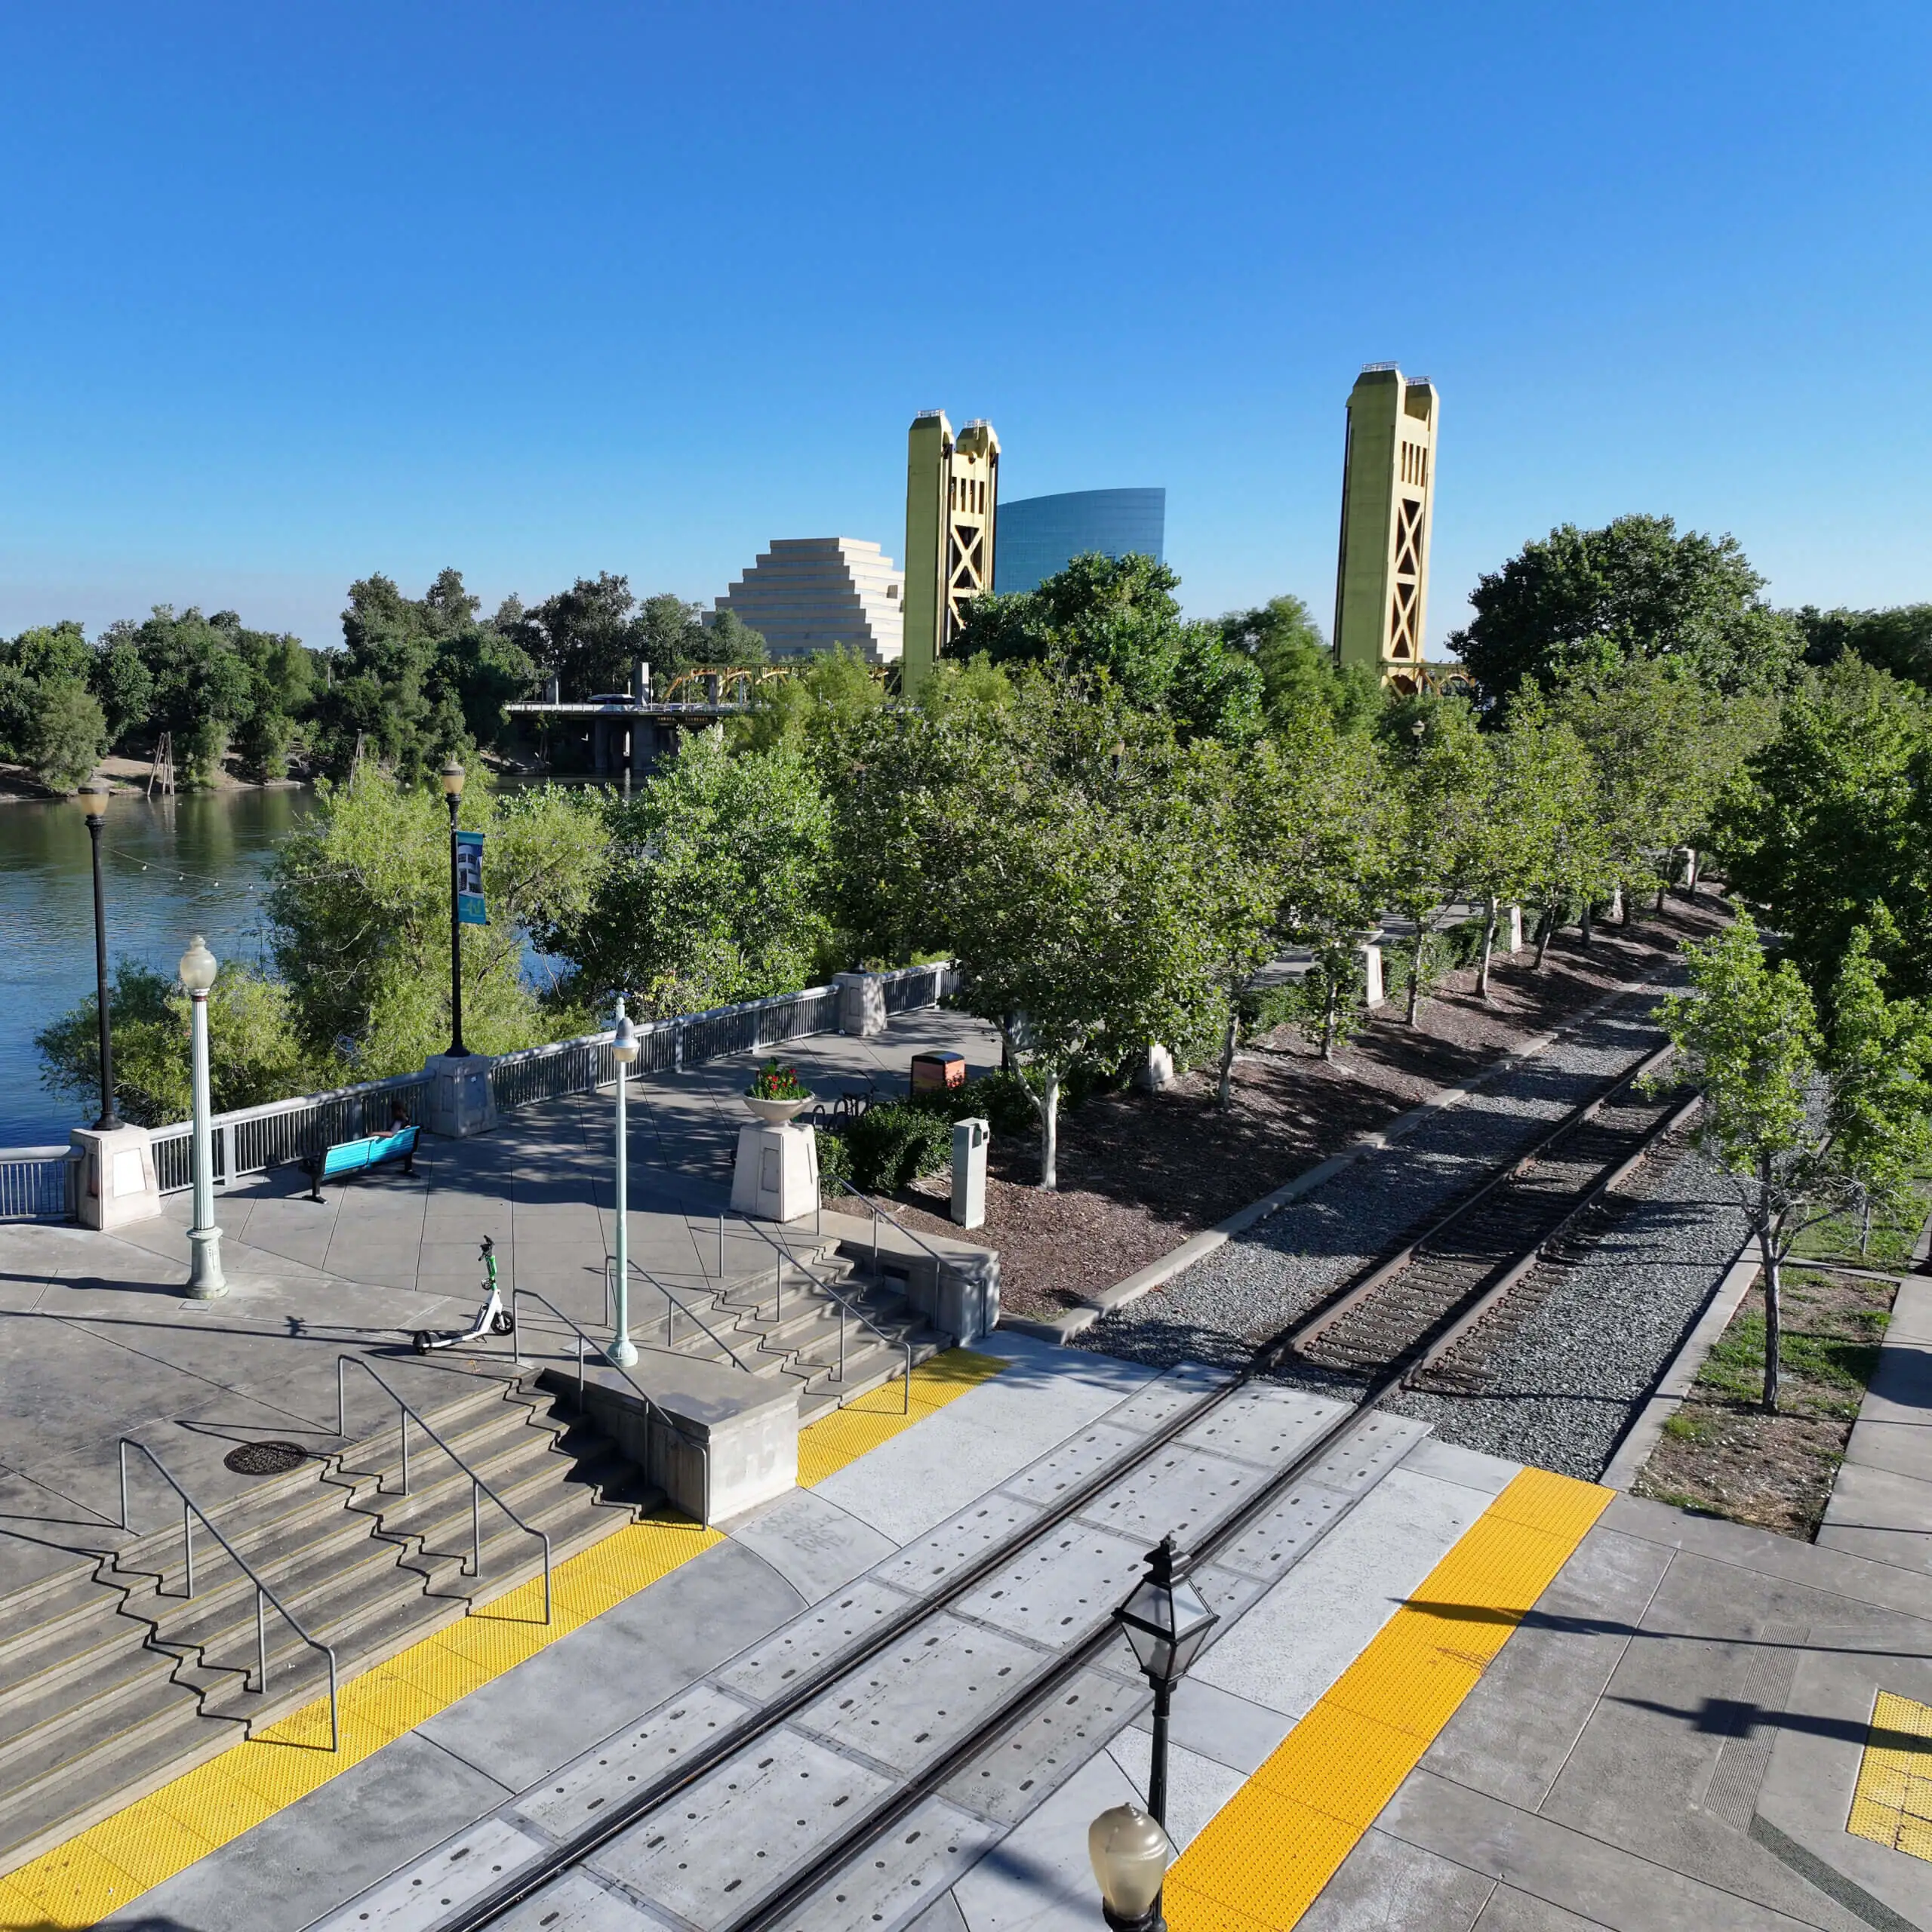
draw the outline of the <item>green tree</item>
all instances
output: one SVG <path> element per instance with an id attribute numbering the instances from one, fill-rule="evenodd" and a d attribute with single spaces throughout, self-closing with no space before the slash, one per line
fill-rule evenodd
<path id="1" fill-rule="evenodd" d="M 1470 598 L 1475 617 L 1447 640 L 1493 703 L 1504 701 L 1526 678 L 1548 687 L 1567 672 L 1608 669 L 1632 657 L 1679 662 L 1710 689 L 1727 694 L 1754 688 L 1780 688 L 1789 679 L 1804 643 L 1796 621 L 1763 601 L 1763 579 L 1750 565 L 1734 537 L 1678 533 L 1670 518 L 1629 515 L 1592 531 L 1566 525 L 1525 546 L 1496 573 L 1484 574 Z"/>
<path id="2" fill-rule="evenodd" d="M 1518 789 L 1523 836 L 1521 878 L 1524 898 L 1540 911 L 1534 968 L 1543 971 L 1551 940 L 1569 908 L 1587 909 L 1611 888 L 1616 872 L 1600 804 L 1598 774 L 1582 739 L 1567 722 L 1553 716 L 1543 693 L 1527 680 L 1510 701 L 1506 713 L 1512 783 Z"/>
<path id="3" fill-rule="evenodd" d="M 1186 623 L 1172 592 L 1180 583 L 1177 574 L 1147 555 L 1130 555 L 1116 560 L 1097 554 L 1080 556 L 1030 592 L 977 598 L 971 606 L 954 654 L 964 660 L 983 654 L 993 666 L 1057 663 L 1075 678 L 1102 673 L 1128 703 L 1141 710 L 1169 712 L 1183 736 L 1220 736 L 1240 743 L 1253 740 L 1262 727 L 1262 676 L 1251 659 L 1226 645 L 1217 626 Z"/>
<path id="4" fill-rule="evenodd" d="M 1148 813 L 1158 821 L 1147 832 L 1180 856 L 1173 881 L 1183 896 L 1183 917 L 1195 930 L 1201 992 L 1195 1002 L 1219 1034 L 1217 1102 L 1224 1109 L 1232 1103 L 1232 1066 L 1241 1027 L 1243 995 L 1278 950 L 1283 905 L 1312 815 L 1300 792 L 1305 771 L 1283 759 L 1272 743 L 1238 749 L 1210 738 L 1189 746 L 1158 788 L 1144 795 Z"/>
<path id="5" fill-rule="evenodd" d="M 411 1071 L 447 1044 L 449 1035 L 449 828 L 442 798 L 426 789 L 401 785 L 365 768 L 352 783 L 321 786 L 317 809 L 276 852 L 269 898 L 274 961 L 293 1002 L 294 1024 L 307 1053 L 342 1059 L 362 1078 Z M 583 915 L 603 863 L 605 839 L 594 800 L 547 786 L 502 798 L 474 775 L 461 798 L 460 823 L 486 835 L 485 880 L 491 923 L 460 928 L 466 1044 L 487 1054 L 512 1051 L 579 1031 L 585 1016 L 563 1001 L 542 1001 L 521 974 L 525 934 L 543 934 Z"/>
<path id="6" fill-rule="evenodd" d="M 624 992 L 653 1014 L 675 1014 L 792 991 L 808 983 L 829 932 L 823 908 L 831 825 L 829 809 L 804 752 L 786 745 L 733 755 L 720 729 L 687 737 L 678 757 L 629 798 L 607 795 L 601 809 L 608 851 L 589 894 L 569 917 L 548 921 L 537 928 L 540 946 L 574 961 L 574 988 L 584 998 Z"/>
<path id="7" fill-rule="evenodd" d="M 507 724 L 501 706 L 508 698 L 533 688 L 537 672 L 518 638 L 478 619 L 478 603 L 454 569 L 445 569 L 419 600 L 407 598 L 392 580 L 379 574 L 352 583 L 343 618 L 344 648 L 331 668 L 331 684 L 317 701 L 316 750 L 323 770 L 337 780 L 349 775 L 359 741 L 366 756 L 408 784 L 428 778 L 451 754 L 463 755 L 477 743 L 501 743 Z"/>
<path id="8" fill-rule="evenodd" d="M 1394 754 L 1389 761 L 1388 835 L 1384 878 L 1389 901 L 1411 924 L 1405 1023 L 1414 1026 L 1425 993 L 1432 940 L 1453 903 L 1466 891 L 1478 857 L 1484 806 L 1491 789 L 1491 749 L 1466 703 L 1452 698 L 1432 701 L 1414 715 L 1405 732 L 1394 734 Z"/>
<path id="9" fill-rule="evenodd" d="M 1382 694 L 1374 671 L 1359 665 L 1341 670 L 1303 599 L 1284 594 L 1254 609 L 1226 613 L 1219 623 L 1227 647 L 1251 660 L 1263 676 L 1262 705 L 1271 731 L 1281 731 L 1312 711 L 1320 711 L 1345 730 L 1367 727 L 1382 709 Z"/>
<path id="10" fill-rule="evenodd" d="M 1302 817 L 1283 899 L 1282 936 L 1312 952 L 1312 965 L 1301 986 L 1302 1018 L 1328 1062 L 1365 1016 L 1362 948 L 1378 929 L 1388 868 L 1389 825 L 1383 753 L 1371 734 L 1342 728 L 1318 711 L 1286 724 L 1283 753 L 1301 775 Z"/>
<path id="11" fill-rule="evenodd" d="M 107 748 L 109 734 L 100 704 L 84 683 L 77 678 L 60 677 L 42 681 L 35 691 L 23 746 L 27 764 L 42 783 L 60 791 L 72 791 L 93 774 Z"/>
<path id="12" fill-rule="evenodd" d="M 1777 1411 L 1782 1337 L 1781 1267 L 1801 1232 L 1822 1219 L 1868 1200 L 1894 1206 L 1904 1201 L 1910 1172 L 1925 1158 L 1932 1036 L 1916 1004 L 1887 1002 L 1876 963 L 1862 932 L 1847 949 L 1838 986 L 1840 1016 L 1829 1036 L 1821 1031 L 1812 994 L 1791 960 L 1769 964 L 1748 912 L 1738 903 L 1733 924 L 1709 940 L 1684 949 L 1694 995 L 1671 996 L 1660 1007 L 1659 1020 L 1679 1051 L 1684 1075 L 1703 1090 L 1697 1143 L 1734 1179 L 1760 1254 L 1766 1313 L 1763 1407 Z"/>
<path id="13" fill-rule="evenodd" d="M 1826 997 L 1857 927 L 1869 926 L 1894 988 L 1920 997 L 1932 993 L 1932 878 L 1924 856 L 1932 847 L 1932 704 L 1918 688 L 1854 657 L 1845 657 L 1819 674 L 1786 704 L 1776 735 L 1746 758 L 1717 813 L 1716 838 L 1733 890 L 1766 909 L 1816 996 Z M 1880 905 L 1890 915 L 1881 928 L 1874 920 Z"/>
<path id="14" fill-rule="evenodd" d="M 782 745 L 816 752 L 884 707 L 885 688 L 863 660 L 841 646 L 796 662 L 788 676 L 767 678 L 754 688 L 750 711 L 731 721 L 728 740 L 736 749 L 764 752 Z"/>
<path id="15" fill-rule="evenodd" d="M 1858 611 L 1841 608 L 1824 611 L 1809 605 L 1793 614 L 1804 638 L 1806 662 L 1820 668 L 1830 665 L 1848 651 L 1867 663 L 1927 689 L 1932 689 L 1932 603 L 1921 603 L 1889 608 Z"/>
<path id="16" fill-rule="evenodd" d="M 931 835 L 916 848 L 920 880 L 943 943 L 961 964 L 964 1006 L 997 1026 L 1034 1103 L 1041 1131 L 1041 1186 L 1057 1186 L 1058 1108 L 1066 1080 L 1077 1067 L 1112 1073 L 1154 1041 L 1185 1038 L 1202 1020 L 1204 933 L 1185 884 L 1189 860 L 1183 815 L 1158 809 L 1172 790 L 1173 747 L 1164 723 L 1065 680 L 1026 678 L 1008 708 L 980 711 L 968 725 L 940 719 L 928 724 L 929 749 L 954 761 L 953 778 L 932 801 Z"/>
<path id="17" fill-rule="evenodd" d="M 209 997 L 210 1081 L 214 1108 L 218 1112 L 270 1102 L 333 1084 L 340 1071 L 331 1058 L 306 1053 L 294 1032 L 288 989 L 246 964 L 224 961 Z M 135 1124 L 155 1128 L 181 1121 L 191 1115 L 190 1004 L 184 989 L 165 974 L 124 958 L 116 961 L 112 1002 L 117 1109 Z M 42 1063 L 42 1084 L 52 1091 L 91 1106 L 98 1096 L 97 1001 L 91 994 L 35 1036 Z"/>

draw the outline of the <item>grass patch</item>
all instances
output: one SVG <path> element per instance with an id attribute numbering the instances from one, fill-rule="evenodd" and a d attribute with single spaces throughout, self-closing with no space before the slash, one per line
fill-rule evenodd
<path id="1" fill-rule="evenodd" d="M 1811 1539 L 1821 1519 L 1864 1394 L 1879 1361 L 1894 1287 L 1891 1282 L 1794 1267 L 1784 1275 L 1780 1413 L 1768 1416 L 1761 1410 L 1766 1330 L 1761 1288 L 1754 1287 L 1706 1359 L 1688 1398 L 1670 1419 L 1635 1489 L 1659 1501 Z"/>

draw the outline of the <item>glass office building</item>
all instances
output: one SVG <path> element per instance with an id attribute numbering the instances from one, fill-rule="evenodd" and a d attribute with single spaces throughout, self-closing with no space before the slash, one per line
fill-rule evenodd
<path id="1" fill-rule="evenodd" d="M 994 589 L 999 593 L 1030 590 L 1077 556 L 1096 552 L 1115 558 L 1131 553 L 1143 553 L 1164 561 L 1165 491 L 1158 488 L 1102 490 L 1068 493 L 998 503 Z"/>

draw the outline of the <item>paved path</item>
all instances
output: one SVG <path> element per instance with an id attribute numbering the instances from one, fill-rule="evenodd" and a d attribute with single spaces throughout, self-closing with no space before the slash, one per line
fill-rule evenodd
<path id="1" fill-rule="evenodd" d="M 479 1239 L 494 1236 L 503 1284 L 541 1291 L 586 1327 L 603 1323 L 605 1263 L 611 1239 L 611 1103 L 608 1090 L 516 1110 L 496 1133 L 459 1143 L 426 1138 L 413 1175 L 382 1169 L 311 1201 L 302 1176 L 281 1168 L 217 1195 L 229 1294 L 208 1303 L 185 1299 L 189 1196 L 170 1196 L 162 1216 L 107 1236 L 69 1226 L 0 1226 L 0 1592 L 118 1543 L 118 1438 L 138 1433 L 206 1503 L 223 1501 L 246 1484 L 222 1464 L 237 1441 L 272 1436 L 318 1450 L 336 1447 L 335 1360 L 343 1352 L 387 1358 L 400 1387 L 444 1388 L 458 1364 L 410 1355 L 406 1338 L 418 1327 L 466 1327 L 480 1299 Z M 631 1083 L 630 1255 L 670 1287 L 703 1291 L 721 1272 L 718 1211 L 726 1199 L 747 1063 L 740 1059 Z M 896 1017 L 886 1035 L 865 1042 L 834 1035 L 795 1042 L 786 1054 L 821 1092 L 869 1072 L 885 1093 L 903 1088 L 910 1054 L 940 1046 L 965 1052 L 975 1073 L 997 1063 L 997 1036 L 967 1017 L 929 1009 Z M 743 1229 L 724 1236 L 722 1272 L 739 1275 L 767 1264 L 771 1249 Z M 634 1303 L 648 1384 L 650 1296 Z M 351 1430 L 374 1426 L 380 1407 L 351 1414 Z"/>

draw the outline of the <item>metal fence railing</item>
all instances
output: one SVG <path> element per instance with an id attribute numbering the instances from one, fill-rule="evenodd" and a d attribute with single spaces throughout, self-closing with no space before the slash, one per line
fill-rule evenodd
<path id="1" fill-rule="evenodd" d="M 331 1145 L 383 1131 L 389 1127 L 398 1100 L 411 1119 L 420 1121 L 429 1085 L 422 1074 L 400 1076 L 215 1115 L 211 1120 L 215 1181 L 220 1184 L 312 1158 Z M 192 1124 L 177 1123 L 155 1131 L 152 1143 L 159 1188 L 162 1193 L 183 1191 L 192 1185 Z"/>
<path id="2" fill-rule="evenodd" d="M 72 1195 L 72 1164 L 66 1146 L 46 1146 L 0 1151 L 0 1220 L 62 1221 L 75 1211 Z"/>
<path id="3" fill-rule="evenodd" d="M 427 1079 L 411 1074 L 217 1114 L 211 1118 L 214 1179 L 218 1185 L 315 1158 L 330 1146 L 386 1130 L 397 1100 L 420 1123 L 429 1091 Z M 800 1038 L 838 1030 L 841 993 L 837 986 L 811 986 L 798 992 L 640 1024 L 636 1076 L 665 1073 L 737 1054 L 761 1052 Z M 492 1061 L 489 1077 L 495 1106 L 502 1112 L 598 1088 L 615 1078 L 608 1032 L 503 1054 Z M 66 1148 L 0 1150 L 0 1219 L 63 1220 L 75 1212 Z M 952 986 L 952 968 L 945 964 L 902 968 L 879 975 L 888 1015 L 934 1005 Z M 154 1131 L 152 1146 L 161 1192 L 180 1192 L 192 1186 L 192 1124 L 181 1121 Z"/>

